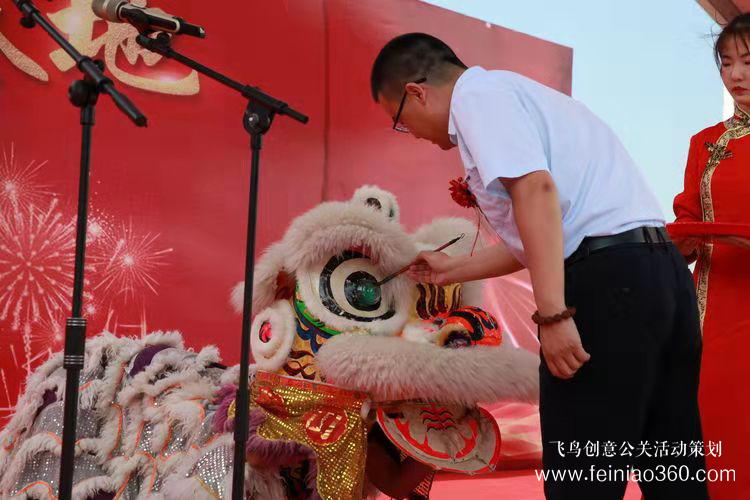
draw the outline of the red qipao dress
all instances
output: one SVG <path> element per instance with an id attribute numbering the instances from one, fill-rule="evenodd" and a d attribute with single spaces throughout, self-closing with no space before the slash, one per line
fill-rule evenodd
<path id="1" fill-rule="evenodd" d="M 713 500 L 750 498 L 750 391 L 750 249 L 716 240 L 712 243 L 706 241 L 699 247 L 694 273 L 703 333 L 703 352 L 699 396 L 704 442 L 721 442 L 720 457 L 719 450 L 707 450 L 707 469 L 735 469 L 737 481 L 709 482 L 709 491 Z M 743 224 L 750 225 L 750 117 L 739 109 L 733 118 L 701 131 L 691 139 L 683 192 L 674 199 L 674 206 L 677 222 L 698 222 Z"/>

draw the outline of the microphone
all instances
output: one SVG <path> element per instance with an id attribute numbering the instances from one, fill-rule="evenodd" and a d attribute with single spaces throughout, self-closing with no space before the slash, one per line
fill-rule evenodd
<path id="1" fill-rule="evenodd" d="M 163 31 L 178 34 L 183 34 L 201 38 L 205 38 L 205 31 L 202 27 L 191 24 L 180 18 L 169 14 L 158 8 L 146 8 L 130 4 L 127 0 L 93 0 L 91 6 L 96 16 L 104 20 L 117 23 L 128 23 L 134 26 L 141 32 L 148 29 L 156 31 Z"/>

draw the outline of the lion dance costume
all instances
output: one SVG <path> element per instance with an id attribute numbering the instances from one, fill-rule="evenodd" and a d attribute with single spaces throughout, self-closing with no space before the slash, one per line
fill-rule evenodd
<path id="1" fill-rule="evenodd" d="M 380 285 L 385 276 L 409 263 L 420 250 L 432 249 L 474 227 L 469 221 L 454 218 L 438 219 L 409 235 L 399 223 L 399 207 L 393 194 L 365 185 L 349 201 L 324 203 L 295 219 L 281 241 L 270 246 L 256 265 L 252 332 L 251 401 L 244 496 L 251 499 L 360 498 L 378 493 L 366 478 L 367 434 L 375 424 L 400 453 L 438 470 L 475 474 L 495 470 L 502 439 L 496 421 L 477 404 L 502 400 L 537 401 L 538 356 L 503 343 L 497 320 L 480 308 L 482 289 L 478 283 L 460 283 L 442 287 L 412 282 L 403 275 Z M 74 497 L 84 499 L 209 499 L 230 497 L 237 369 L 223 367 L 216 349 L 209 346 L 197 352 L 185 348 L 178 332 L 157 332 L 135 340 L 104 333 L 87 341 L 86 365 L 82 374 L 79 420 L 77 434 Z M 0 498 L 55 498 L 58 478 L 65 380 L 61 353 L 52 357 L 33 374 L 11 420 L 0 435 Z M 462 240 L 445 252 L 469 253 L 472 243 Z M 232 291 L 232 303 L 241 311 L 243 283 Z M 430 477 L 417 493 L 427 496 Z"/>

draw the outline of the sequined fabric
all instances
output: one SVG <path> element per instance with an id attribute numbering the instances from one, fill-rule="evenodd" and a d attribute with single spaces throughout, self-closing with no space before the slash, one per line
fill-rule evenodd
<path id="1" fill-rule="evenodd" d="M 212 449 L 199 459 L 188 475 L 196 477 L 201 487 L 217 499 L 225 498 L 224 478 L 231 473 L 233 448 L 227 446 L 223 446 Z"/>
<path id="2" fill-rule="evenodd" d="M 207 368 L 197 353 L 181 348 L 180 337 L 174 336 L 155 348 L 147 339 L 93 338 L 87 342 L 87 359 L 102 360 L 101 349 L 107 349 L 107 367 L 93 363 L 81 374 L 74 481 L 74 492 L 93 480 L 107 490 L 99 493 L 113 495 L 122 500 L 129 500 L 153 494 L 176 499 L 179 495 L 163 493 L 169 481 L 177 476 L 203 484 L 218 498 L 223 498 L 222 484 L 231 466 L 231 449 L 208 446 L 218 436 L 211 426 L 216 407 L 210 408 L 212 395 L 217 390 L 223 369 Z M 20 405 L 12 420 L 0 434 L 0 499 L 28 495 L 55 498 L 58 492 L 64 401 L 60 395 L 65 385 L 65 373 L 59 368 L 62 359 L 59 354 L 39 369 L 38 388 L 30 381 L 27 391 L 39 395 L 28 397 L 26 407 Z M 136 372 L 129 373 L 134 360 L 146 348 L 149 357 Z M 163 333 L 156 336 L 163 341 Z"/>
<path id="3" fill-rule="evenodd" d="M 289 440 L 305 445 L 314 451 L 318 462 L 317 486 L 320 497 L 324 499 L 354 499 L 362 497 L 367 446 L 367 435 L 365 423 L 360 414 L 363 405 L 367 398 L 365 393 L 344 390 L 330 385 L 282 376 L 266 372 L 258 372 L 252 386 L 253 402 L 265 411 L 267 418 L 258 430 L 259 436 L 272 440 Z"/>

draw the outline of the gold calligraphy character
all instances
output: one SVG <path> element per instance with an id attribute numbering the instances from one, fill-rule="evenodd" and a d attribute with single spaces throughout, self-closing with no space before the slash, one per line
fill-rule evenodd
<path id="1" fill-rule="evenodd" d="M 129 73 L 118 66 L 116 60 L 117 53 L 120 49 L 129 64 L 134 65 L 140 57 L 147 66 L 154 66 L 163 56 L 151 52 L 139 46 L 135 39 L 139 32 L 131 25 L 107 22 L 107 31 L 94 39 L 94 23 L 100 19 L 91 10 L 91 0 L 71 0 L 70 6 L 47 16 L 60 30 L 68 35 L 70 43 L 86 56 L 93 57 L 103 48 L 106 66 L 115 78 L 130 86 L 150 91 L 175 95 L 195 95 L 199 90 L 198 72 L 192 71 L 184 78 L 177 80 L 164 80 L 148 78 Z M 61 48 L 50 53 L 51 60 L 61 71 L 66 71 L 74 67 L 74 62 Z M 142 7 L 146 6 L 146 0 L 133 0 L 130 4 Z"/>
<path id="2" fill-rule="evenodd" d="M 15 66 L 25 73 L 39 80 L 46 82 L 49 80 L 47 72 L 27 55 L 22 52 L 16 47 L 0 32 L 0 52 L 4 54 L 14 66 Z"/>

